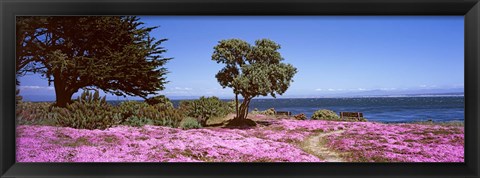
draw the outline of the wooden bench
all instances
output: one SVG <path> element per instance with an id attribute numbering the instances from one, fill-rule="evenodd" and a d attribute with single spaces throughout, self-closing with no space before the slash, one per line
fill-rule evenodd
<path id="1" fill-rule="evenodd" d="M 279 115 L 291 116 L 291 112 L 287 111 L 276 111 L 277 112 L 274 114 Z"/>
<path id="2" fill-rule="evenodd" d="M 340 118 L 343 119 L 344 117 L 355 118 L 363 118 L 363 113 L 359 112 L 340 112 Z"/>

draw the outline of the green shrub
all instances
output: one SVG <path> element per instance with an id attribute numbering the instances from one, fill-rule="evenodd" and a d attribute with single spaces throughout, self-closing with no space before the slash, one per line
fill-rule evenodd
<path id="1" fill-rule="evenodd" d="M 255 107 L 253 111 L 251 111 L 251 114 L 259 114 L 271 116 L 275 115 L 276 112 L 274 108 L 270 108 L 266 110 L 262 111 L 260 111 L 256 108 Z"/>
<path id="2" fill-rule="evenodd" d="M 53 115 L 50 117 L 54 117 L 57 125 L 66 127 L 70 127 L 80 129 L 105 129 L 110 127 L 116 125 L 120 124 L 122 118 L 120 113 L 116 113 L 112 106 L 107 103 L 105 97 L 99 97 L 99 92 L 97 91 L 93 94 L 85 90 L 73 103 L 67 104 L 66 108 L 56 107 L 52 108 Z"/>
<path id="3" fill-rule="evenodd" d="M 366 122 L 367 120 L 366 118 L 360 117 L 362 118 L 350 117 L 342 117 L 344 118 L 339 117 L 336 113 L 330 110 L 325 110 L 319 110 L 314 113 L 311 118 L 313 120 L 325 120 L 340 121 L 359 122 Z"/>
<path id="4" fill-rule="evenodd" d="M 197 119 L 190 117 L 186 117 L 186 118 L 182 120 L 180 124 L 180 128 L 185 129 L 183 130 L 190 129 L 197 129 L 202 127 L 200 123 L 197 120 Z"/>
<path id="5" fill-rule="evenodd" d="M 183 101 L 180 104 L 179 109 L 187 115 L 187 116 L 192 117 L 199 119 L 202 126 L 205 126 L 207 120 L 216 117 L 223 117 L 235 110 L 231 108 L 231 104 L 223 101 L 216 97 L 202 97 L 197 100 Z"/>
<path id="6" fill-rule="evenodd" d="M 185 113 L 187 114 L 185 115 L 189 115 L 190 111 L 191 113 L 193 109 L 193 106 L 194 100 L 182 100 L 184 101 L 180 101 L 178 108 L 180 110 Z"/>
<path id="7" fill-rule="evenodd" d="M 133 101 L 124 101 L 126 102 L 122 102 L 114 109 L 118 110 L 116 112 L 121 114 L 122 118 L 122 124 L 126 124 L 124 123 L 131 117 L 143 117 L 139 115 L 141 109 L 146 107 L 150 107 L 147 103 L 143 102 Z"/>
<path id="8" fill-rule="evenodd" d="M 274 108 L 270 108 L 266 110 L 261 113 L 265 115 L 271 115 L 269 116 L 275 115 L 276 112 Z"/>
<path id="9" fill-rule="evenodd" d="M 145 100 L 146 103 L 150 105 L 163 105 L 169 107 L 173 107 L 173 103 L 166 97 L 164 95 L 160 95 L 158 96 L 152 97 Z"/>
<path id="10" fill-rule="evenodd" d="M 23 125 L 54 125 L 56 121 L 52 120 L 54 116 L 51 109 L 52 105 L 51 103 L 41 102 L 23 102 L 19 101 L 16 107 L 16 119 L 18 124 Z"/>
<path id="11" fill-rule="evenodd" d="M 227 102 L 230 112 L 235 112 L 236 108 L 236 104 L 235 100 L 233 100 L 228 102 Z"/>
<path id="12" fill-rule="evenodd" d="M 159 117 L 153 119 L 154 123 L 154 125 L 161 126 L 166 126 L 176 128 L 178 128 L 180 125 L 181 120 L 185 117 L 185 114 L 184 114 L 180 111 L 178 109 L 172 108 L 165 108 L 164 110 L 160 110 Z"/>
<path id="13" fill-rule="evenodd" d="M 340 118 L 335 112 L 330 110 L 323 109 L 321 110 L 317 110 L 311 117 L 312 120 L 340 120 Z"/>
<path id="14" fill-rule="evenodd" d="M 134 116 L 130 117 L 125 121 L 121 124 L 132 126 L 140 127 L 146 125 L 154 125 L 154 122 L 150 119 L 142 117 L 139 117 Z"/>
<path id="15" fill-rule="evenodd" d="M 163 105 L 162 104 L 150 105 L 144 102 L 127 101 L 129 102 L 123 102 L 118 106 L 117 111 L 121 114 L 122 118 L 122 124 L 126 125 L 130 125 L 132 123 L 128 120 L 137 120 L 141 118 L 152 121 L 151 123 L 147 122 L 148 124 L 162 126 L 175 127 L 173 128 L 179 127 L 181 121 L 185 116 L 184 114 L 175 108 Z"/>

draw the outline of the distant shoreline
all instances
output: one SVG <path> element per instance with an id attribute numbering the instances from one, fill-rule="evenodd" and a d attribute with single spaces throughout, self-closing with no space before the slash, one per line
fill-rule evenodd
<path id="1" fill-rule="evenodd" d="M 464 97 L 464 94 L 454 95 L 444 95 L 424 94 L 421 94 L 417 95 L 393 95 L 371 96 L 355 96 L 333 97 L 293 97 L 265 98 L 254 98 L 251 100 L 265 100 L 276 99 L 280 100 L 287 99 L 345 99 L 366 98 L 417 98 L 438 97 Z M 173 101 L 188 100 L 192 100 L 197 99 L 202 96 L 197 96 L 199 97 L 188 97 L 180 99 L 179 98 L 171 97 L 176 99 L 169 99 Z M 31 100 L 25 99 L 22 101 L 31 102 L 54 102 L 54 100 Z M 121 99 L 117 100 L 107 99 L 107 101 L 144 101 L 140 99 L 135 99 L 129 100 Z M 222 100 L 232 100 L 235 98 L 219 98 Z"/>

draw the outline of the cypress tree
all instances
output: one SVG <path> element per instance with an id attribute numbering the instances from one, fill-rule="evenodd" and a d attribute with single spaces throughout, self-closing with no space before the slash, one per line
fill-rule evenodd
<path id="1" fill-rule="evenodd" d="M 157 27 L 145 27 L 138 17 L 132 16 L 72 16 L 66 17 L 56 16 L 54 17 L 17 17 L 17 39 L 16 43 L 17 55 L 16 59 L 17 69 L 17 76 L 22 76 L 29 73 L 38 73 L 47 79 L 49 85 L 53 84 L 56 96 L 56 105 L 63 107 L 70 102 L 72 95 L 82 88 L 96 88 L 118 96 L 138 96 L 145 98 L 150 94 L 157 94 L 157 91 L 163 90 L 166 79 L 167 68 L 163 67 L 170 58 L 165 58 L 161 54 L 167 51 L 160 45 L 168 39 L 155 39 L 148 34 Z"/>

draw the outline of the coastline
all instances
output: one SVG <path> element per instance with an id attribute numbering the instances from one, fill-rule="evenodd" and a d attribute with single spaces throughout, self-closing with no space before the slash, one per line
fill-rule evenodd
<path id="1" fill-rule="evenodd" d="M 281 111 L 290 111 L 294 115 L 303 113 L 309 118 L 317 109 L 326 109 L 331 110 L 337 113 L 342 112 L 362 112 L 369 121 L 388 123 L 401 123 L 424 122 L 431 120 L 434 122 L 464 121 L 464 97 L 409 97 L 397 98 L 382 97 L 378 98 L 307 98 L 285 99 L 281 98 L 275 99 L 253 99 L 250 105 L 250 112 L 256 108 L 259 110 L 266 110 L 270 108 Z M 106 100 L 110 104 L 116 106 L 121 102 L 132 100 Z M 178 108 L 180 101 L 186 100 L 171 100 L 174 107 Z M 231 100 L 222 100 L 226 102 Z"/>
<path id="2" fill-rule="evenodd" d="M 329 97 L 323 96 L 316 96 L 294 97 L 286 97 L 280 96 L 276 98 L 268 97 L 262 97 L 254 98 L 251 100 L 278 100 L 301 99 L 350 99 L 373 98 L 401 98 L 416 97 L 420 98 L 425 97 L 464 97 L 464 94 L 454 94 L 450 95 L 448 94 L 444 95 L 432 94 L 414 94 L 408 95 L 374 95 L 368 96 L 370 95 L 364 96 L 333 96 Z M 24 101 L 29 102 L 54 102 L 55 96 L 52 95 L 50 100 L 45 100 L 31 99 L 32 95 L 27 95 L 24 97 Z M 197 99 L 202 96 L 190 96 L 186 97 L 172 97 L 171 101 L 193 100 Z M 121 100 L 117 99 L 113 99 L 107 98 L 106 102 L 110 102 L 133 101 L 143 101 L 143 99 L 123 99 Z M 236 99 L 231 97 L 218 97 L 224 101 L 230 101 Z M 244 99 L 239 98 L 240 101 Z M 74 95 L 75 98 L 78 95 Z M 201 95 L 204 96 L 206 95 Z"/>

